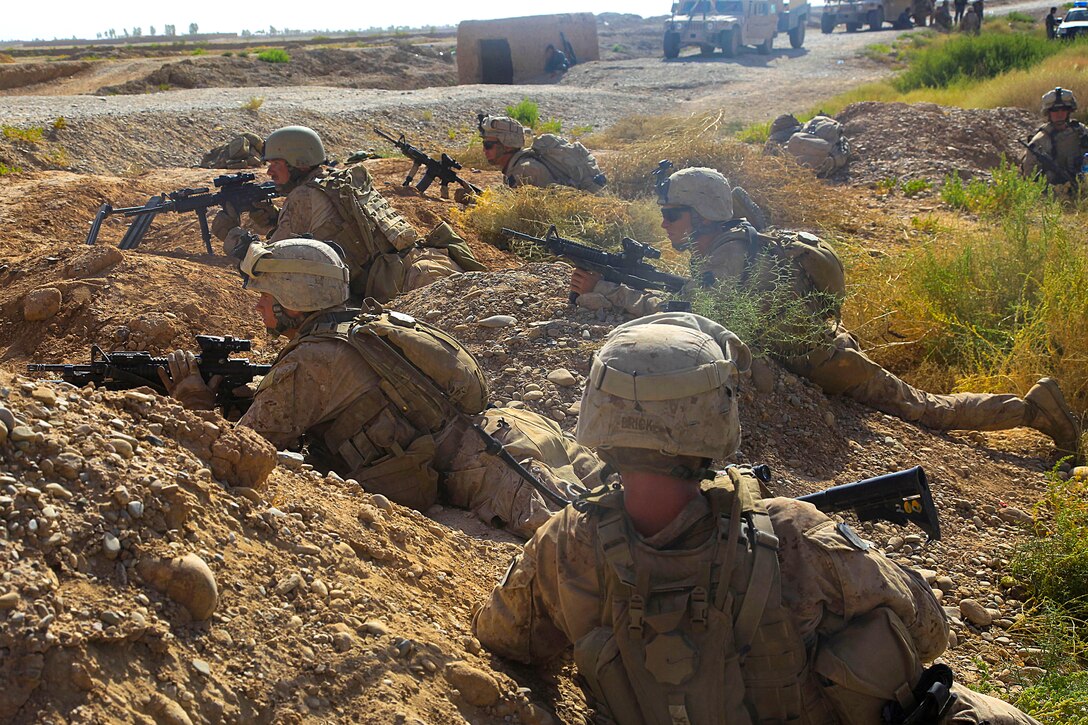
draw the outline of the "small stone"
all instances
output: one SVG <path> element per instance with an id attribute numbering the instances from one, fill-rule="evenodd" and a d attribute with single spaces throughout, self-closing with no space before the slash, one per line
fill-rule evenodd
<path id="1" fill-rule="evenodd" d="M 36 400 L 47 406 L 51 406 L 55 405 L 57 398 L 55 391 L 48 387 L 44 386 L 39 386 L 32 391 L 31 396 Z"/>
<path id="2" fill-rule="evenodd" d="M 374 494 L 371 498 L 371 504 L 380 509 L 387 512 L 392 512 L 392 505 L 388 498 L 381 494 Z"/>
<path id="3" fill-rule="evenodd" d="M 469 704 L 479 707 L 490 707 L 498 702 L 502 694 L 498 683 L 493 676 L 488 673 L 462 662 L 455 662 L 447 666 L 444 674 L 448 682 L 459 691 L 461 695 Z"/>
<path id="4" fill-rule="evenodd" d="M 326 584 L 322 580 L 316 579 L 310 584 L 310 591 L 318 597 L 324 599 L 328 597 L 329 590 Z"/>
<path id="5" fill-rule="evenodd" d="M 60 310 L 63 299 L 61 291 L 53 286 L 40 289 L 33 290 L 25 295 L 23 299 L 23 316 L 26 321 L 38 321 L 50 318 Z"/>
<path id="6" fill-rule="evenodd" d="M 510 326 L 517 324 L 517 318 L 509 315 L 494 315 L 478 321 L 479 326 L 487 328 L 498 328 Z"/>
<path id="7" fill-rule="evenodd" d="M 119 539 L 112 533 L 108 532 L 104 534 L 103 541 L 103 551 L 107 558 L 111 559 L 116 559 L 120 552 L 121 546 Z"/>
<path id="8" fill-rule="evenodd" d="M 296 573 L 281 581 L 274 590 L 277 595 L 283 596 L 289 593 L 298 587 L 301 583 L 301 577 Z"/>
<path id="9" fill-rule="evenodd" d="M 563 387 L 569 387 L 577 385 L 577 379 L 570 371 L 565 368 L 559 368 L 548 373 L 547 379 L 555 385 Z"/>
<path id="10" fill-rule="evenodd" d="M 525 392 L 522 396 L 522 400 L 526 402 L 535 402 L 540 400 L 544 398 L 545 394 L 543 391 L 535 390 Z"/>
<path id="11" fill-rule="evenodd" d="M 127 509 L 130 516 L 135 519 L 141 518 L 144 512 L 144 504 L 138 500 L 133 500 L 127 505 Z"/>
<path id="12" fill-rule="evenodd" d="M 998 517 L 1007 522 L 1018 524 L 1031 524 L 1033 520 L 1032 516 L 1026 512 L 1016 507 L 1008 507 L 997 510 Z"/>
<path id="13" fill-rule="evenodd" d="M 205 676 L 210 676 L 211 673 L 210 666 L 206 661 L 199 659 L 194 659 L 190 662 L 195 670 Z"/>
<path id="14" fill-rule="evenodd" d="M 277 454 L 278 463 L 291 470 L 301 470 L 304 463 L 304 457 L 302 454 L 290 451 L 279 451 Z"/>
<path id="15" fill-rule="evenodd" d="M 991 625 L 993 617 L 977 600 L 967 598 L 961 600 L 959 606 L 960 612 L 964 619 L 979 627 L 986 627 Z"/>
<path id="16" fill-rule="evenodd" d="M 0 610 L 11 610 L 17 607 L 20 601 L 20 596 L 18 592 L 11 591 L 13 592 L 8 592 L 0 596 Z"/>
<path id="17" fill-rule="evenodd" d="M 390 631 L 386 624 L 379 620 L 372 619 L 365 622 L 362 626 L 363 631 L 369 634 L 377 636 L 384 636 L 390 633 Z"/>
<path id="18" fill-rule="evenodd" d="M 10 430 L 10 439 L 16 442 L 33 440 L 37 435 L 32 429 L 24 425 L 19 425 Z"/>
<path id="19" fill-rule="evenodd" d="M 100 613 L 99 617 L 101 621 L 110 626 L 119 624 L 124 618 L 117 612 L 107 610 Z"/>
<path id="20" fill-rule="evenodd" d="M 123 458 L 128 459 L 132 458 L 134 451 L 132 444 L 127 440 L 117 437 L 112 437 L 109 442 L 117 453 Z"/>

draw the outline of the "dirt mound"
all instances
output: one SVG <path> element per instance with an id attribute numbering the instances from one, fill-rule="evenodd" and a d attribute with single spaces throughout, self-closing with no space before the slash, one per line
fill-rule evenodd
<path id="1" fill-rule="evenodd" d="M 838 117 L 852 146 L 854 156 L 842 178 L 852 183 L 873 183 L 889 179 L 924 179 L 940 184 L 946 176 L 957 173 L 964 179 L 985 176 L 999 165 L 1002 156 L 1018 162 L 1024 151 L 1016 139 L 1028 140 L 1041 123 L 1036 115 L 1020 108 L 965 109 L 926 103 L 909 104 L 895 103 L 861 102 L 849 105 Z"/>
<path id="2" fill-rule="evenodd" d="M 145 77 L 118 85 L 105 86 L 98 89 L 96 95 L 133 94 L 176 89 L 227 87 L 314 85 L 353 88 L 386 88 L 409 89 L 457 85 L 457 71 L 448 46 L 397 45 L 373 48 L 345 49 L 289 50 L 290 62 L 272 63 L 260 61 L 254 56 L 201 56 L 168 63 Z"/>
<path id="3" fill-rule="evenodd" d="M 71 76 L 89 69 L 93 65 L 88 61 L 56 61 L 58 62 L 0 63 L 0 90 L 16 88 L 50 81 Z"/>

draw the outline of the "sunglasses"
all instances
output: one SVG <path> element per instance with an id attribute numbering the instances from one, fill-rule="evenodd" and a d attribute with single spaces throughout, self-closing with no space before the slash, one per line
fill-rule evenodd
<path id="1" fill-rule="evenodd" d="M 674 223 L 680 219 L 683 214 L 690 211 L 689 207 L 683 206 L 685 207 L 665 207 L 661 208 L 661 214 L 665 222 Z"/>
<path id="2" fill-rule="evenodd" d="M 484 149 L 489 150 L 501 144 L 495 140 L 485 140 L 482 144 Z"/>

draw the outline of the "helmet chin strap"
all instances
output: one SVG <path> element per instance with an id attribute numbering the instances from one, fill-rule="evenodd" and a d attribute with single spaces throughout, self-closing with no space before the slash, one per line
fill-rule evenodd
<path id="1" fill-rule="evenodd" d="M 277 324 L 274 328 L 266 328 L 267 333 L 272 337 L 277 337 L 282 335 L 289 330 L 297 327 L 297 320 L 287 315 L 282 305 L 278 302 L 273 302 L 272 308 Z"/>

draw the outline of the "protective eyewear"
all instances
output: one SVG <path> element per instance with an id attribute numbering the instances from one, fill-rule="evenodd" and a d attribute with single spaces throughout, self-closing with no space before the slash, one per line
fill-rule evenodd
<path id="1" fill-rule="evenodd" d="M 500 145 L 500 142 L 496 140 L 484 140 L 482 145 L 485 150 L 490 150 L 496 146 Z"/>
<path id="2" fill-rule="evenodd" d="M 690 211 L 690 207 L 684 206 L 679 206 L 677 207 L 661 207 L 661 213 L 664 221 L 670 223 L 674 223 L 678 221 L 684 213 Z"/>

